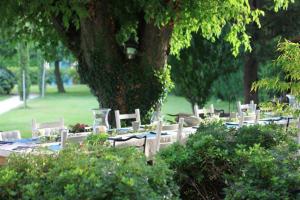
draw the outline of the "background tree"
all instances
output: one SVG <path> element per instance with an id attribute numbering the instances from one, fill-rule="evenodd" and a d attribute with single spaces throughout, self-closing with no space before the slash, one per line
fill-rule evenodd
<path id="1" fill-rule="evenodd" d="M 289 93 L 295 96 L 300 101 L 300 44 L 287 41 L 278 44 L 278 50 L 281 54 L 276 60 L 273 64 L 272 67 L 281 69 L 275 71 L 279 72 L 272 77 L 265 78 L 258 81 L 253 84 L 252 89 L 256 90 L 260 88 L 264 88 L 268 90 L 274 91 Z"/>
<path id="2" fill-rule="evenodd" d="M 250 100 L 254 100 L 258 103 L 258 91 L 251 91 L 252 84 L 259 79 L 259 68 L 264 66 L 271 62 L 277 57 L 276 48 L 277 44 L 281 37 L 288 38 L 292 38 L 300 34 L 300 21 L 298 20 L 300 16 L 300 2 L 296 1 L 290 4 L 287 10 L 282 10 L 278 12 L 276 9 L 273 9 L 273 0 L 249 0 L 252 9 L 259 9 L 264 11 L 265 16 L 261 18 L 261 27 L 259 27 L 253 23 L 247 26 L 248 31 L 252 37 L 251 40 L 252 51 L 244 54 L 240 58 L 244 60 L 244 99 L 245 103 L 249 103 Z"/>
<path id="3" fill-rule="evenodd" d="M 29 64 L 29 51 L 28 44 L 24 42 L 20 42 L 18 46 L 18 49 L 20 69 L 18 85 L 18 89 L 20 97 L 20 99 L 26 102 L 26 99 L 27 99 L 30 93 L 30 84 L 31 86 L 30 77 L 28 72 Z M 23 80 L 25 77 L 25 88 L 24 85 Z M 25 98 L 24 100 L 23 92 L 25 92 Z M 25 89 L 25 91 L 22 90 Z"/>
<path id="4" fill-rule="evenodd" d="M 243 65 L 239 64 L 235 71 L 230 73 L 222 74 L 215 80 L 212 86 L 211 90 L 213 95 L 219 99 L 223 100 L 228 102 L 228 109 L 229 111 L 233 111 L 236 107 L 236 102 L 237 100 L 241 100 L 243 97 L 243 85 L 240 83 L 243 83 L 243 71 L 242 66 Z M 238 63 L 242 63 L 242 61 L 239 56 L 236 61 Z"/>
<path id="5" fill-rule="evenodd" d="M 225 24 L 229 22 L 231 28 L 226 37 L 227 41 L 233 45 L 233 50 L 236 54 L 242 45 L 246 49 L 250 49 L 249 42 L 249 37 L 246 33 L 245 26 L 254 21 L 258 23 L 258 19 L 262 12 L 255 10 L 250 10 L 248 2 L 243 0 L 231 1 L 206 0 L 180 1 L 135 0 L 119 1 L 109 1 L 105 0 L 93 1 L 46 1 L 32 0 L 29 5 L 26 0 L 12 1 L 1 1 L 0 9 L 2 17 L 1 24 L 7 26 L 15 26 L 19 28 L 16 33 L 31 33 L 35 40 L 46 40 L 45 36 L 58 36 L 71 51 L 78 60 L 79 64 L 78 70 L 81 77 L 89 86 L 98 100 L 101 107 L 109 107 L 113 109 L 119 109 L 123 112 L 130 112 L 135 108 L 139 107 L 144 115 L 164 96 L 165 88 L 169 84 L 161 79 L 168 77 L 168 71 L 165 67 L 169 52 L 176 53 L 182 48 L 188 46 L 192 33 L 200 29 L 203 37 L 213 40 L 219 36 Z M 275 0 L 276 8 L 288 6 L 288 0 Z M 134 50 L 135 55 L 128 55 L 129 49 Z M 53 33 L 53 26 L 57 32 Z"/>
<path id="6" fill-rule="evenodd" d="M 191 45 L 188 49 L 183 49 L 180 53 L 180 58 L 176 58 L 175 56 L 170 56 L 169 62 L 172 67 L 171 72 L 172 78 L 175 84 L 176 90 L 179 91 L 179 95 L 185 96 L 192 105 L 197 104 L 202 107 L 213 94 L 211 90 L 213 84 L 220 75 L 228 74 L 230 72 L 235 71 L 238 67 L 237 59 L 235 59 L 231 52 L 230 47 L 223 39 L 219 39 L 213 43 L 208 41 L 199 34 L 193 34 L 193 37 L 191 41 Z"/>
<path id="7" fill-rule="evenodd" d="M 56 41 L 45 44 L 44 43 L 42 47 L 41 45 L 45 59 L 49 62 L 54 62 L 54 75 L 57 88 L 57 90 L 59 93 L 63 93 L 67 92 L 65 90 L 61 72 L 60 67 L 60 62 L 67 58 L 68 60 L 72 61 L 75 59 L 71 56 L 71 52 L 63 46 L 63 44 L 59 42 L 59 40 Z"/>

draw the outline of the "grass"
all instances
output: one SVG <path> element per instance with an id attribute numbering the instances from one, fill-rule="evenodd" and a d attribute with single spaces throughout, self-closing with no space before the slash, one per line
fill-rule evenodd
<path id="1" fill-rule="evenodd" d="M 95 97 L 90 92 L 87 86 L 83 85 L 79 85 L 71 87 L 66 87 L 67 94 L 58 94 L 55 87 L 48 87 L 45 98 L 39 98 L 28 102 L 28 109 L 20 108 L 15 109 L 0 116 L 0 130 L 20 130 L 22 134 L 22 137 L 31 137 L 31 123 L 32 119 L 36 119 L 39 122 L 46 122 L 58 120 L 60 118 L 64 118 L 66 126 L 78 123 L 92 124 L 93 120 L 91 109 L 99 107 Z M 180 112 L 187 113 L 192 113 L 192 106 L 185 98 L 172 95 L 169 95 L 162 109 L 163 114 L 175 114 Z M 215 107 L 225 109 L 228 107 L 228 103 L 213 99 L 207 103 L 209 104 L 214 103 Z M 37 86 L 31 86 L 31 92 L 36 93 L 39 91 Z"/>

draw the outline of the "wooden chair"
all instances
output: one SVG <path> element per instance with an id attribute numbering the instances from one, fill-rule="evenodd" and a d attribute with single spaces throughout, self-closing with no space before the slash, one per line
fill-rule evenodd
<path id="1" fill-rule="evenodd" d="M 215 111 L 214 106 L 212 103 L 208 109 L 204 108 L 200 109 L 199 108 L 197 104 L 195 104 L 194 107 L 194 115 L 199 118 L 200 115 L 205 116 L 205 115 L 209 115 L 211 116 L 215 114 Z"/>
<path id="2" fill-rule="evenodd" d="M 167 142 L 161 143 L 161 135 L 162 131 L 176 131 L 177 129 L 177 134 L 176 141 L 177 141 L 182 144 L 183 142 L 183 130 L 184 118 L 180 118 L 179 120 L 179 124 L 167 125 L 162 125 L 162 121 L 159 121 L 157 125 L 156 135 L 155 142 L 155 149 L 157 153 L 160 149 L 172 144 L 174 141 Z"/>
<path id="3" fill-rule="evenodd" d="M 141 121 L 140 116 L 140 111 L 139 109 L 135 109 L 135 113 L 129 114 L 120 114 L 120 112 L 121 111 L 117 110 L 115 112 L 116 128 L 119 129 L 121 128 L 121 120 L 128 119 L 135 119 L 135 121 Z"/>
<path id="4" fill-rule="evenodd" d="M 61 138 L 61 147 L 64 148 L 65 148 L 65 147 L 67 143 L 69 144 L 73 143 L 71 144 L 80 144 L 87 138 L 88 134 L 87 132 L 87 134 L 83 134 L 71 136 L 68 135 L 68 130 L 66 129 L 62 129 L 60 130 Z"/>
<path id="5" fill-rule="evenodd" d="M 245 121 L 248 122 L 253 122 L 254 124 L 258 124 L 260 116 L 260 110 L 256 110 L 255 113 L 251 113 L 250 115 L 246 115 L 242 112 L 240 116 L 239 117 L 239 127 L 242 127 L 243 126 Z"/>
<path id="6" fill-rule="evenodd" d="M 239 100 L 237 103 L 237 110 L 239 115 L 241 115 L 242 112 L 253 112 L 253 114 L 256 110 L 257 104 L 254 104 L 254 101 L 252 100 L 251 99 L 250 104 L 241 104 L 241 103 Z"/>
<path id="7" fill-rule="evenodd" d="M 21 135 L 19 130 L 13 130 L 15 131 L 10 131 L 0 132 L 0 141 L 12 141 L 16 140 L 21 139 Z"/>
<path id="8" fill-rule="evenodd" d="M 199 118 L 200 115 L 205 116 L 207 112 L 205 108 L 199 109 L 198 105 L 196 103 L 194 106 L 194 115 Z"/>
<path id="9" fill-rule="evenodd" d="M 65 129 L 64 124 L 64 119 L 60 119 L 59 121 L 43 123 L 37 123 L 35 119 L 33 119 L 32 122 L 32 137 L 43 136 L 50 134 L 50 135 L 53 134 L 54 131 L 60 131 L 61 129 Z"/>

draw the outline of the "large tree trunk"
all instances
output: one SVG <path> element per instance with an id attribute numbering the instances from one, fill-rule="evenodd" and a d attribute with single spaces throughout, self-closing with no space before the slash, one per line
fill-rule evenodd
<path id="1" fill-rule="evenodd" d="M 157 74 L 164 69 L 168 55 L 169 45 L 173 27 L 169 24 L 159 29 L 151 22 L 146 23 L 142 13 L 138 26 L 139 41 L 136 47 L 138 53 L 133 59 L 129 59 L 125 53 L 125 50 L 117 43 L 115 34 L 118 26 L 114 20 L 112 15 L 108 10 L 105 3 L 94 2 L 90 4 L 89 15 L 91 16 L 81 20 L 80 29 L 70 26 L 68 30 L 63 29 L 62 21 L 59 17 L 54 18 L 54 24 L 56 28 L 62 35 L 66 44 L 73 52 L 79 62 L 78 71 L 83 81 L 87 83 L 98 100 L 100 107 L 107 107 L 113 110 L 120 110 L 121 113 L 131 113 L 138 107 L 141 111 L 141 115 L 144 116 L 151 110 L 162 96 L 164 89 L 164 84 Z"/>
<path id="2" fill-rule="evenodd" d="M 248 53 L 245 55 L 244 74 L 244 102 L 247 103 L 254 99 L 255 103 L 258 103 L 258 91 L 251 91 L 252 84 L 256 81 L 258 80 L 258 71 L 259 63 L 256 56 L 256 52 L 255 45 L 253 45 L 255 41 L 259 40 L 259 31 L 257 26 L 254 22 L 253 24 L 251 24 L 249 28 L 252 36 L 251 42 L 252 42 L 252 52 Z M 259 7 L 259 2 L 256 0 L 249 0 L 249 3 L 252 9 L 258 9 Z"/>
<path id="3" fill-rule="evenodd" d="M 246 55 L 246 56 L 244 68 L 244 99 L 245 103 L 249 103 L 252 99 L 253 100 L 257 103 L 258 103 L 258 91 L 251 91 L 252 83 L 258 80 L 258 62 L 253 52 L 250 53 Z"/>
<path id="4" fill-rule="evenodd" d="M 56 60 L 55 63 L 55 67 L 54 71 L 56 84 L 57 85 L 57 89 L 59 93 L 65 93 L 65 91 L 62 78 L 61 76 L 59 60 Z"/>

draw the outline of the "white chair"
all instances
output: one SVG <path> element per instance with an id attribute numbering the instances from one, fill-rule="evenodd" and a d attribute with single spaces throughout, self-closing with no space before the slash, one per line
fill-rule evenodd
<path id="1" fill-rule="evenodd" d="M 215 111 L 214 106 L 212 103 L 209 108 L 209 109 L 204 108 L 204 107 L 201 109 L 200 110 L 197 104 L 195 104 L 194 107 L 194 115 L 199 118 L 200 113 L 201 114 L 206 115 L 214 115 Z"/>
<path id="2" fill-rule="evenodd" d="M 206 113 L 207 113 L 205 108 L 199 109 L 198 105 L 196 103 L 194 106 L 194 114 L 198 119 L 200 114 L 206 115 Z"/>
<path id="3" fill-rule="evenodd" d="M 120 112 L 121 111 L 117 110 L 115 112 L 116 128 L 119 129 L 121 128 L 121 120 L 128 119 L 135 119 L 135 121 L 141 121 L 140 118 L 140 111 L 139 109 L 135 109 L 135 113 L 129 114 L 120 114 Z"/>
<path id="4" fill-rule="evenodd" d="M 165 142 L 161 142 L 161 135 L 162 131 L 176 131 L 177 129 L 177 134 L 176 141 L 177 141 L 182 144 L 184 139 L 183 136 L 183 130 L 184 118 L 180 118 L 179 120 L 179 124 L 166 125 L 162 125 L 162 121 L 159 121 L 157 124 L 156 136 L 155 141 L 155 149 L 157 153 L 160 149 L 172 144 L 174 141 L 170 140 L 172 141 Z"/>
<path id="5" fill-rule="evenodd" d="M 66 129 L 62 129 L 60 130 L 61 140 L 61 147 L 64 148 L 65 148 L 67 143 L 70 144 L 83 144 L 81 143 L 85 141 L 84 140 L 88 137 L 89 133 L 77 135 L 70 135 L 68 134 L 68 130 Z"/>
<path id="6" fill-rule="evenodd" d="M 250 112 L 255 112 L 256 110 L 257 104 L 254 104 L 254 101 L 252 100 L 251 99 L 250 104 L 241 104 L 241 103 L 239 100 L 237 103 L 237 110 L 239 115 L 241 115 L 242 112 L 247 112 L 245 111 Z"/>
<path id="7" fill-rule="evenodd" d="M 180 118 L 179 120 L 179 124 L 177 136 L 177 141 L 181 144 L 183 144 L 184 143 L 183 132 L 184 118 Z"/>
<path id="8" fill-rule="evenodd" d="M 43 136 L 45 136 L 53 134 L 54 132 L 58 132 L 63 129 L 65 128 L 64 125 L 64 120 L 63 118 L 58 121 L 42 123 L 37 123 L 35 119 L 32 120 L 32 137 Z"/>
<path id="9" fill-rule="evenodd" d="M 13 130 L 15 131 L 10 131 L 0 132 L 0 141 L 12 141 L 16 140 L 21 139 L 21 135 L 19 130 Z"/>
<path id="10" fill-rule="evenodd" d="M 251 113 L 250 115 L 246 115 L 242 112 L 240 116 L 239 117 L 239 127 L 242 127 L 244 124 L 244 122 L 249 122 L 254 124 L 258 124 L 260 116 L 260 110 L 256 110 L 255 113 Z"/>

